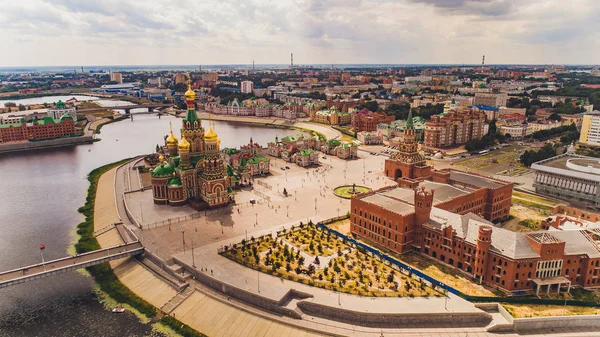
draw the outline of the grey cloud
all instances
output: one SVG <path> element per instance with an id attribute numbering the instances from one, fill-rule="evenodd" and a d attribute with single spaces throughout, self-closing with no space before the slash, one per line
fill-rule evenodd
<path id="1" fill-rule="evenodd" d="M 478 15 L 491 16 L 500 16 L 508 14 L 516 10 L 513 0 L 409 0 L 410 2 L 431 5 L 437 8 L 441 11 L 446 11 L 450 13 L 457 13 Z"/>

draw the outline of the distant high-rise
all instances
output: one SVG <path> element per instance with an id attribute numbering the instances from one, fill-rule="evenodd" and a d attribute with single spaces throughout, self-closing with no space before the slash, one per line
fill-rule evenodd
<path id="1" fill-rule="evenodd" d="M 291 53 L 291 61 L 290 68 L 293 68 L 294 67 L 293 60 L 293 53 Z"/>
<path id="2" fill-rule="evenodd" d="M 122 74 L 117 72 L 109 72 L 110 77 L 110 81 L 113 81 L 119 83 L 123 83 L 122 76 Z"/>
<path id="3" fill-rule="evenodd" d="M 241 92 L 245 94 L 247 94 L 252 93 L 253 89 L 253 82 L 251 81 L 242 81 L 241 84 Z"/>

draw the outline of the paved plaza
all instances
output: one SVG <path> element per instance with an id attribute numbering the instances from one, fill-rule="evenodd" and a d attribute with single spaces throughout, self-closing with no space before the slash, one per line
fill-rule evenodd
<path id="1" fill-rule="evenodd" d="M 348 309 L 369 312 L 472 312 L 476 310 L 471 303 L 454 296 L 448 298 L 383 298 L 371 299 L 348 294 L 343 294 L 284 280 L 265 274 L 260 274 L 217 254 L 217 250 L 223 246 L 239 242 L 243 239 L 274 233 L 279 230 L 311 220 L 315 222 L 346 214 L 349 210 L 350 200 L 336 197 L 332 190 L 339 185 L 362 185 L 375 189 L 395 183 L 382 174 L 385 157 L 359 152 L 361 158 L 348 161 L 327 155 L 321 155 L 322 166 L 306 169 L 271 157 L 271 176 L 254 180 L 254 191 L 244 190 L 236 194 L 236 200 L 240 205 L 221 209 L 195 218 L 169 224 L 166 220 L 199 213 L 188 206 L 176 207 L 152 204 L 152 190 L 130 194 L 127 198 L 130 208 L 136 219 L 146 225 L 140 235 L 146 247 L 166 260 L 174 256 L 190 265 L 195 264 L 198 269 L 205 269 L 215 277 L 239 288 L 260 294 L 278 301 L 292 288 L 314 295 L 313 302 Z M 249 204 L 249 199 L 254 199 L 257 203 Z M 283 193 L 284 187 L 288 193 L 287 198 Z M 194 247 L 194 256 L 192 259 L 192 243 Z"/>
<path id="2" fill-rule="evenodd" d="M 374 189 L 395 183 L 383 175 L 383 157 L 360 153 L 364 158 L 347 161 L 331 156 L 321 156 L 322 166 L 305 169 L 279 159 L 271 158 L 271 176 L 254 179 L 254 189 L 244 189 L 236 194 L 236 205 L 201 213 L 200 217 L 177 222 L 177 218 L 199 213 L 188 206 L 174 207 L 163 205 L 155 205 L 152 201 L 152 191 L 137 192 L 126 195 L 129 209 L 139 223 L 144 224 L 144 231 L 140 234 L 146 247 L 164 258 L 183 251 L 183 240 L 186 239 L 186 249 L 191 249 L 191 241 L 197 247 L 223 242 L 235 243 L 240 236 L 257 236 L 259 231 L 277 231 L 287 224 L 328 219 L 346 214 L 349 210 L 350 200 L 337 197 L 333 193 L 333 189 L 340 185 L 364 185 Z M 283 194 L 284 189 L 289 193 L 287 197 Z M 167 219 L 172 219 L 170 227 Z M 249 200 L 254 200 L 254 205 Z"/>

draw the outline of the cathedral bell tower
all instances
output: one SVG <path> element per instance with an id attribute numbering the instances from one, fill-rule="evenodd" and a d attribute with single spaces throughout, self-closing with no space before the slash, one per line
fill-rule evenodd
<path id="1" fill-rule="evenodd" d="M 184 95 L 188 112 L 182 122 L 182 126 L 181 130 L 182 138 L 185 137 L 191 144 L 190 152 L 192 156 L 204 154 L 204 130 L 202 126 L 201 121 L 198 117 L 195 110 L 195 94 L 191 86 L 191 79 L 188 78 L 188 89 Z"/>

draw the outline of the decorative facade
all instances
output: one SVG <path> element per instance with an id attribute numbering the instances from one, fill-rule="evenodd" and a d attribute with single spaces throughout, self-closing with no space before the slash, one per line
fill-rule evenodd
<path id="1" fill-rule="evenodd" d="M 32 122 L 28 123 L 23 120 L 19 123 L 12 123 L 0 124 L 0 143 L 16 142 L 21 141 L 34 141 L 59 138 L 64 137 L 70 137 L 75 135 L 75 124 L 73 119 L 68 113 L 58 119 L 54 119 L 51 117 L 45 117 L 41 119 L 34 118 Z"/>
<path id="2" fill-rule="evenodd" d="M 341 112 L 333 108 L 330 110 L 311 111 L 309 115 L 311 121 L 324 124 L 335 125 L 343 125 L 351 123 L 351 115 L 346 112 Z"/>
<path id="3" fill-rule="evenodd" d="M 159 164 L 151 171 L 153 195 L 154 202 L 158 204 L 181 205 L 191 200 L 195 204 L 203 202 L 209 207 L 225 205 L 233 201 L 234 197 L 234 192 L 232 188 L 233 174 L 223 162 L 220 149 L 220 140 L 211 123 L 206 134 L 201 121 L 197 116 L 194 103 L 195 95 L 188 82 L 188 90 L 185 94 L 187 109 L 187 114 L 182 123 L 180 141 L 175 137 L 171 128 L 169 135 L 165 137 L 165 145 L 156 147 Z"/>
<path id="4" fill-rule="evenodd" d="M 377 126 L 381 123 L 388 124 L 395 120 L 395 116 L 389 116 L 384 113 L 377 112 L 373 112 L 366 109 L 361 109 L 363 110 L 353 112 L 351 115 L 351 123 L 353 127 L 356 132 L 368 131 L 372 132 L 377 130 Z"/>
<path id="5" fill-rule="evenodd" d="M 443 201 L 449 195 L 448 187 L 432 186 L 424 186 L 411 189 L 389 187 L 356 196 L 351 201 L 351 232 L 364 241 L 399 253 L 416 252 L 470 275 L 475 281 L 510 292 L 528 292 L 536 294 L 554 292 L 569 291 L 572 285 L 588 288 L 600 287 L 600 235 L 598 229 L 582 227 L 576 224 L 572 230 L 562 230 L 527 232 L 515 232 L 494 226 L 486 220 L 472 212 L 460 213 L 447 209 Z"/>
<path id="6" fill-rule="evenodd" d="M 418 151 L 418 145 L 416 141 L 416 135 L 413 123 L 412 112 L 409 112 L 407 123 L 404 129 L 403 141 L 399 146 L 399 151 L 389 157 L 391 158 L 385 160 L 385 175 L 394 179 L 405 178 L 411 179 L 428 178 L 431 174 L 431 167 L 427 164 L 425 159 Z"/>

